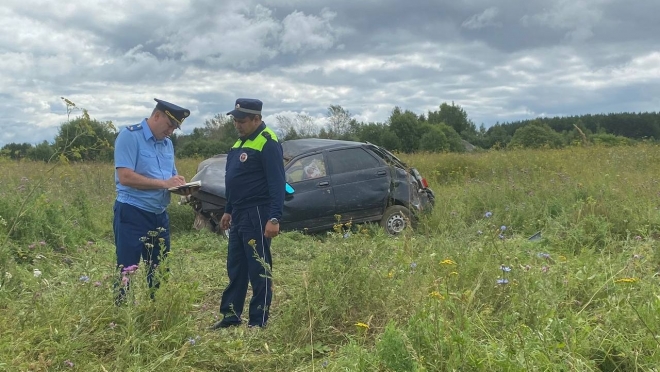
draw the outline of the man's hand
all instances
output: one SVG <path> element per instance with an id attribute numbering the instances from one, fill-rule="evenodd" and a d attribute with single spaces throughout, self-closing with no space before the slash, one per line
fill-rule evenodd
<path id="1" fill-rule="evenodd" d="M 180 175 L 175 175 L 169 179 L 164 181 L 165 185 L 165 188 L 177 187 L 185 184 L 186 182 L 184 177 Z"/>
<path id="2" fill-rule="evenodd" d="M 272 222 L 268 221 L 266 224 L 264 235 L 267 238 L 273 238 L 279 234 L 279 224 L 273 224 Z"/>
<path id="3" fill-rule="evenodd" d="M 224 213 L 222 217 L 221 216 L 220 225 L 221 229 L 226 230 L 227 230 L 230 228 L 231 222 L 231 218 L 232 220 L 231 214 L 227 213 Z"/>

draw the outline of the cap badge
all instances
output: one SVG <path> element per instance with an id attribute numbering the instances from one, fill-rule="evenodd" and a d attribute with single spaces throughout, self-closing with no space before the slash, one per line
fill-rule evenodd
<path id="1" fill-rule="evenodd" d="M 243 154 L 242 152 L 239 158 L 240 162 L 244 162 L 246 161 L 248 157 L 247 153 L 243 152 Z"/>
<path id="2" fill-rule="evenodd" d="M 238 109 L 240 108 L 240 104 L 236 104 L 235 108 Z"/>

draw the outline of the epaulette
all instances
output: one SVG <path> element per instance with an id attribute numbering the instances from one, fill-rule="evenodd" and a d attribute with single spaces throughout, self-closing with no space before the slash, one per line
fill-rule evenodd
<path id="1" fill-rule="evenodd" d="M 261 135 L 265 137 L 268 140 L 272 139 L 272 137 L 270 133 L 264 130 L 264 131 L 261 132 Z"/>
<path id="2" fill-rule="evenodd" d="M 129 131 L 133 131 L 142 130 L 143 128 L 141 124 L 137 124 L 133 125 L 127 126 L 127 128 Z"/>

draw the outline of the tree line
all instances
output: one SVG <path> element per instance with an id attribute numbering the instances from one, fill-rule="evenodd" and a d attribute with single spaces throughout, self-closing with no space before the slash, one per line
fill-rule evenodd
<path id="1" fill-rule="evenodd" d="M 465 109 L 453 103 L 441 103 L 437 110 L 421 114 L 395 107 L 386 122 L 358 122 L 349 111 L 338 105 L 330 105 L 321 126 L 318 119 L 306 114 L 297 114 L 292 116 L 278 115 L 273 123 L 281 140 L 305 138 L 321 138 L 371 142 L 396 152 L 411 153 L 423 151 L 428 152 L 463 152 L 478 149 L 535 148 L 559 148 L 576 144 L 626 145 L 641 141 L 654 141 L 660 137 L 660 113 L 617 113 L 532 119 L 496 124 L 486 129 L 483 123 L 479 128 L 469 119 Z M 70 161 L 112 161 L 114 140 L 117 133 L 111 121 L 103 122 L 91 119 L 84 110 L 84 115 L 62 124 L 54 141 L 34 145 L 27 143 L 10 143 L 0 148 L 0 156 L 13 159 L 50 160 L 56 153 Z M 202 127 L 194 128 L 190 134 L 175 134 L 171 136 L 178 158 L 197 157 L 208 157 L 229 151 L 237 137 L 231 118 L 223 114 L 216 114 L 213 118 L 207 119 Z M 60 152 L 66 146 L 67 152 Z"/>

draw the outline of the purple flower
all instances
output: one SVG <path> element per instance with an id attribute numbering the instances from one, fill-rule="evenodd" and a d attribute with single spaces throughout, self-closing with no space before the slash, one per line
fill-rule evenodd
<path id="1" fill-rule="evenodd" d="M 636 241 L 637 240 L 641 240 L 643 238 L 640 236 L 635 236 Z"/>
<path id="2" fill-rule="evenodd" d="M 88 276 L 84 275 L 83 275 L 79 278 L 79 281 L 81 281 L 85 283 L 87 283 L 91 280 L 90 279 Z"/>
<path id="3" fill-rule="evenodd" d="M 188 338 L 188 340 L 189 344 L 194 346 L 196 342 L 196 340 L 195 339 L 191 337 L 192 338 Z"/>
<path id="4" fill-rule="evenodd" d="M 65 360 L 64 363 L 64 365 L 70 368 L 74 367 L 74 363 L 69 360 Z"/>
<path id="5" fill-rule="evenodd" d="M 504 231 L 508 228 L 504 225 L 502 225 L 500 228 L 501 231 Z"/>
<path id="6" fill-rule="evenodd" d="M 547 266 L 543 266 L 541 269 L 541 270 L 543 273 L 547 273 L 549 271 L 549 267 Z"/>
<path id="7" fill-rule="evenodd" d="M 502 278 L 497 280 L 497 284 L 504 285 L 508 284 L 509 283 L 508 279 L 504 278 Z"/>
<path id="8" fill-rule="evenodd" d="M 138 269 L 138 265 L 131 265 L 127 267 L 126 267 L 122 270 L 122 274 L 132 274 Z"/>
<path id="9" fill-rule="evenodd" d="M 510 272 L 511 270 L 511 268 L 507 266 L 501 265 L 501 270 L 504 272 Z"/>
<path id="10" fill-rule="evenodd" d="M 31 244 L 27 247 L 31 250 L 34 250 L 36 245 L 35 244 Z"/>
<path id="11" fill-rule="evenodd" d="M 498 237 L 503 240 L 504 238 L 505 240 L 505 236 L 503 234 L 499 234 L 499 236 Z"/>
<path id="12" fill-rule="evenodd" d="M 485 219 L 486 218 L 490 218 L 492 216 L 492 212 L 488 211 L 484 214 Z"/>
<path id="13" fill-rule="evenodd" d="M 40 241 L 39 244 L 43 246 L 47 245 L 46 244 L 46 242 L 44 241 Z"/>
<path id="14" fill-rule="evenodd" d="M 97 281 L 92 284 L 96 287 L 99 287 L 103 284 L 99 281 Z"/>
<path id="15" fill-rule="evenodd" d="M 129 276 L 123 275 L 121 281 L 123 286 L 128 286 L 129 280 L 131 280 L 127 277 Z"/>
<path id="16" fill-rule="evenodd" d="M 550 254 L 546 253 L 539 253 L 538 252 L 537 257 L 541 258 L 548 259 L 550 258 Z"/>
<path id="17" fill-rule="evenodd" d="M 411 268 L 414 269 L 418 266 L 417 265 L 415 262 L 412 262 L 410 265 Z"/>

